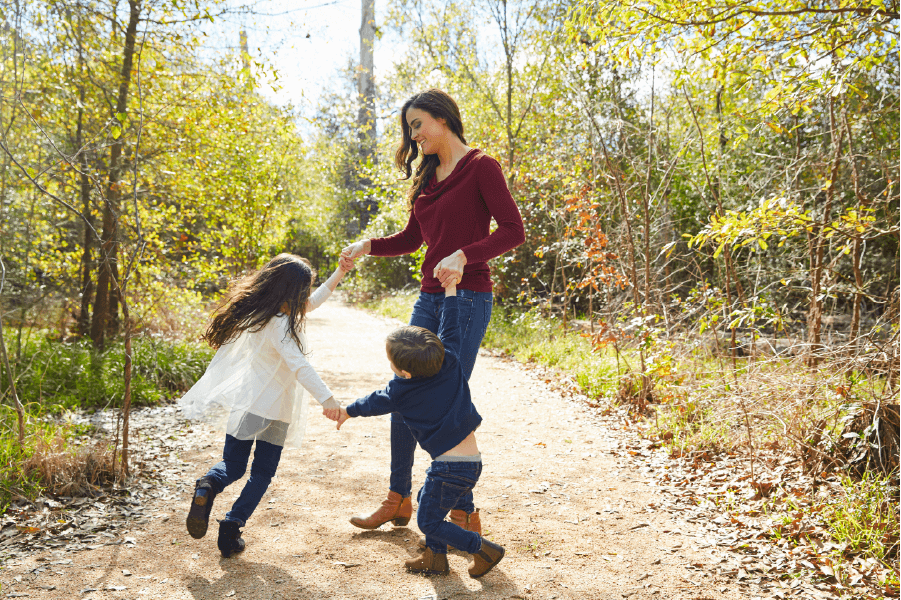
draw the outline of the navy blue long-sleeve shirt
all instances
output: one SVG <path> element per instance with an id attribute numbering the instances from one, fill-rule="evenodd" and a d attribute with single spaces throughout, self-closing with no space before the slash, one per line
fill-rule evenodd
<path id="1" fill-rule="evenodd" d="M 375 416 L 397 412 L 401 414 L 416 440 L 434 459 L 461 443 L 482 421 L 472 402 L 468 384 L 459 361 L 459 354 L 461 347 L 458 300 L 456 296 L 445 297 L 438 337 L 444 345 L 445 352 L 443 364 L 439 372 L 431 377 L 396 378 L 390 381 L 385 388 L 358 399 L 345 408 L 350 417 Z"/>

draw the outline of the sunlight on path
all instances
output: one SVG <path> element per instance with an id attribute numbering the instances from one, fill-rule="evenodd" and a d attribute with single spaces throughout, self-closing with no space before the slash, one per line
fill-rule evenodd
<path id="1" fill-rule="evenodd" d="M 404 572 L 403 561 L 418 552 L 419 532 L 415 525 L 362 532 L 348 523 L 349 516 L 374 509 L 387 493 L 389 451 L 388 418 L 350 420 L 339 433 L 312 403 L 304 448 L 285 452 L 276 478 L 244 532 L 248 549 L 236 558 L 222 559 L 216 548 L 216 524 L 202 541 L 188 537 L 183 522 L 192 487 L 150 509 L 174 518 L 153 520 L 126 533 L 136 542 L 71 554 L 72 563 L 50 590 L 33 577 L 15 589 L 34 598 L 235 599 L 435 600 L 463 598 L 494 599 L 745 598 L 731 582 L 716 575 L 717 553 L 702 541 L 701 523 L 690 523 L 674 513 L 650 511 L 664 499 L 629 463 L 621 442 L 635 439 L 573 400 L 564 399 L 518 363 L 481 354 L 471 381 L 474 400 L 484 420 L 477 434 L 486 467 L 474 492 L 486 535 L 507 548 L 506 557 L 494 571 L 479 581 L 467 575 L 468 554 L 451 552 L 449 576 L 428 578 Z M 386 383 L 390 373 L 384 349 L 384 336 L 398 324 L 332 301 L 310 314 L 307 327 L 312 363 L 344 404 Z M 220 436 L 191 424 L 187 439 L 195 449 L 183 454 L 185 484 L 203 474 L 221 450 Z M 221 518 L 240 491 L 243 481 L 231 486 L 215 500 L 213 518 Z M 429 457 L 419 450 L 414 467 L 414 491 L 421 485 Z M 7 574 L 25 576 L 47 557 L 36 556 Z"/>

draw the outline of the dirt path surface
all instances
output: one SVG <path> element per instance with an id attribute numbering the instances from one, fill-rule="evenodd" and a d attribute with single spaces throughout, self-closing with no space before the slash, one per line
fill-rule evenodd
<path id="1" fill-rule="evenodd" d="M 472 394 L 484 421 L 477 435 L 485 466 L 475 494 L 487 536 L 506 547 L 506 557 L 491 574 L 477 581 L 467 575 L 468 554 L 450 553 L 450 576 L 425 577 L 404 572 L 403 561 L 416 554 L 420 531 L 414 526 L 364 531 L 349 525 L 348 517 L 374 509 L 387 492 L 389 442 L 387 418 L 353 419 L 339 432 L 311 405 L 304 449 L 285 451 L 277 476 L 245 530 L 246 552 L 223 560 L 216 549 L 216 524 L 203 540 L 190 539 L 183 524 L 193 484 L 221 455 L 221 437 L 199 426 L 182 424 L 169 440 L 171 452 L 179 452 L 181 476 L 145 487 L 144 515 L 110 536 L 112 540 L 76 551 L 50 547 L 7 562 L 2 573 L 2 597 L 164 599 L 463 599 L 589 599 L 806 597 L 801 587 L 774 595 L 732 577 L 738 562 L 725 547 L 715 513 L 650 480 L 649 472 L 668 468 L 630 432 L 619 429 L 620 419 L 602 417 L 598 411 L 552 390 L 541 376 L 509 360 L 482 353 L 471 381 Z M 384 352 L 384 337 L 398 322 L 380 319 L 332 300 L 309 316 L 308 328 L 313 364 L 343 403 L 385 384 L 390 373 Z M 213 516 L 221 519 L 243 486 L 243 480 L 231 486 L 216 499 Z M 414 494 L 421 484 L 429 457 L 419 450 L 414 468 Z"/>

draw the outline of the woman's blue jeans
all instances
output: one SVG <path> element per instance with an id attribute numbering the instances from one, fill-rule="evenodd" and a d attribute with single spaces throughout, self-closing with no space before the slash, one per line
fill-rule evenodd
<path id="1" fill-rule="evenodd" d="M 476 292 L 458 288 L 459 324 L 462 340 L 460 361 L 465 377 L 469 379 L 473 370 L 480 346 L 491 318 L 493 302 L 493 294 L 489 292 Z M 393 413 L 391 417 L 391 474 L 388 488 L 404 497 L 410 496 L 412 489 L 412 470 L 417 442 L 399 414 Z M 410 325 L 420 326 L 438 334 L 445 294 L 421 292 L 414 306 L 410 320 Z"/>
<path id="2" fill-rule="evenodd" d="M 283 446 L 257 440 L 250 476 L 241 493 L 225 517 L 227 519 L 240 522 L 243 526 L 254 512 L 277 470 Z M 206 476 L 213 484 L 216 492 L 219 493 L 230 484 L 242 478 L 245 472 L 254 440 L 240 440 L 230 435 L 226 434 L 222 460 L 211 468 Z"/>

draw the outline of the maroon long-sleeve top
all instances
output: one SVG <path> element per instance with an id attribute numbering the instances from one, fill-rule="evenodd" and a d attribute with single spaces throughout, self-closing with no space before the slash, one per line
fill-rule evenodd
<path id="1" fill-rule="evenodd" d="M 462 249 L 467 260 L 462 280 L 456 287 L 479 292 L 492 292 L 492 283 L 488 261 L 524 243 L 524 229 L 521 215 L 510 193 L 499 163 L 493 158 L 477 149 L 472 149 L 461 159 L 447 178 L 439 183 L 434 176 L 415 200 L 408 222 L 404 230 L 388 237 L 371 239 L 371 256 L 398 256 L 415 252 L 425 241 L 427 248 L 423 263 L 421 292 L 438 293 L 444 291 L 438 279 L 433 276 L 434 268 L 441 260 Z M 498 226 L 493 233 L 489 228 L 492 217 Z"/>

